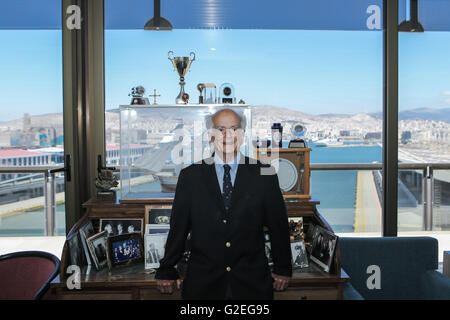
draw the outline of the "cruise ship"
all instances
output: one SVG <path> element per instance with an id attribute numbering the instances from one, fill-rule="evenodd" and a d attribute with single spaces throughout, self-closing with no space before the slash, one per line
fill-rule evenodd
<path id="1" fill-rule="evenodd" d="M 315 147 L 324 147 L 339 146 L 344 144 L 343 140 L 340 138 L 324 138 L 326 139 L 321 139 L 314 142 Z"/>

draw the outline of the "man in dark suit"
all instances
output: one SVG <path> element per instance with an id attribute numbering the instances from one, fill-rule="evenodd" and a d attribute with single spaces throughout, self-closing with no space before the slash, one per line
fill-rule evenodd
<path id="1" fill-rule="evenodd" d="M 273 299 L 273 290 L 283 290 L 287 288 L 292 272 L 288 219 L 277 176 L 273 167 L 264 165 L 254 159 L 246 157 L 239 150 L 244 138 L 242 117 L 230 109 L 223 109 L 211 116 L 212 131 L 210 135 L 215 151 L 213 156 L 193 164 L 181 171 L 178 180 L 172 210 L 169 233 L 165 250 L 165 255 L 155 276 L 158 289 L 163 293 L 172 293 L 175 285 L 180 288 L 182 282 L 175 267 L 184 252 L 186 237 L 191 232 L 191 251 L 182 288 L 183 299 Z M 268 228 L 271 242 L 273 262 L 273 272 L 271 273 L 265 253 L 264 225 Z"/>

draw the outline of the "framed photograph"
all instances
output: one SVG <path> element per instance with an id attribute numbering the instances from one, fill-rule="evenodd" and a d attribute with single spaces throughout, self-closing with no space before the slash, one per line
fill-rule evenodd
<path id="1" fill-rule="evenodd" d="M 110 267 L 137 262 L 143 261 L 143 252 L 142 235 L 138 232 L 133 233 L 111 236 L 107 238 L 108 263 Z"/>
<path id="2" fill-rule="evenodd" d="M 145 215 L 145 223 L 148 224 L 170 224 L 170 220 L 172 208 L 152 208 L 147 206 L 145 209 L 146 210 Z"/>
<path id="3" fill-rule="evenodd" d="M 88 265 L 92 265 L 93 264 L 87 244 L 87 239 L 92 236 L 96 233 L 94 230 L 92 223 L 89 219 L 84 225 L 80 227 L 79 232 L 79 237 L 82 244 L 83 249 L 86 259 Z"/>
<path id="4" fill-rule="evenodd" d="M 326 272 L 330 272 L 330 267 L 332 263 L 335 249 L 338 238 L 335 234 L 319 226 L 316 226 L 313 235 L 313 239 L 312 248 L 311 252 L 310 259 L 316 263 Z"/>
<path id="5" fill-rule="evenodd" d="M 82 243 L 81 243 L 79 234 L 80 233 L 76 232 L 66 240 L 68 244 L 70 256 L 70 262 L 72 265 L 76 265 L 80 267 L 86 264 L 85 253 L 84 255 L 83 248 Z"/>
<path id="6" fill-rule="evenodd" d="M 305 245 L 303 240 L 298 240 L 300 241 L 291 242 L 292 264 L 293 269 L 305 268 L 309 266 Z"/>
<path id="7" fill-rule="evenodd" d="M 99 232 L 107 231 L 109 236 L 113 236 L 138 232 L 142 234 L 143 230 L 143 219 L 100 219 L 100 228 Z"/>
<path id="8" fill-rule="evenodd" d="M 145 248 L 145 269 L 155 268 L 159 268 L 160 264 L 160 260 L 164 257 L 165 251 L 165 246 L 167 239 L 168 233 L 158 233 L 156 234 L 147 234 L 144 236 Z"/>
<path id="9" fill-rule="evenodd" d="M 100 270 L 107 265 L 107 252 L 106 250 L 107 246 L 106 241 L 108 237 L 107 231 L 103 231 L 92 236 L 87 239 L 87 243 L 92 259 L 93 257 L 94 264 L 97 270 Z"/>
<path id="10" fill-rule="evenodd" d="M 164 233 L 168 233 L 170 229 L 170 225 L 168 224 L 146 224 L 145 233 L 146 234 L 151 234 Z"/>

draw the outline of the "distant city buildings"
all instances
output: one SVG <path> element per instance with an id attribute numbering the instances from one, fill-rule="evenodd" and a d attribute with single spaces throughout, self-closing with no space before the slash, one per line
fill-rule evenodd
<path id="1" fill-rule="evenodd" d="M 278 122 L 283 125 L 283 140 L 287 141 L 293 138 L 290 128 L 297 123 L 303 124 L 307 128 L 305 136 L 309 140 L 329 138 L 341 138 L 348 140 L 376 143 L 382 143 L 382 121 L 380 117 L 362 113 L 353 115 L 328 114 L 324 115 L 313 115 L 284 108 L 268 106 L 253 106 L 252 111 L 252 133 L 258 135 L 260 139 L 271 139 L 271 133 L 270 128 L 273 123 Z M 43 155 L 23 156 L 0 158 L 0 166 L 3 160 L 13 166 L 21 164 L 33 165 L 48 164 L 41 157 L 49 157 L 49 163 L 61 163 L 63 155 L 63 119 L 62 114 L 55 114 L 32 116 L 25 114 L 24 118 L 0 124 L 0 149 L 18 149 L 41 153 Z M 398 140 L 402 148 L 407 148 L 410 153 L 422 153 L 428 150 L 430 154 L 439 154 L 444 157 L 450 158 L 450 123 L 444 121 L 413 119 L 399 120 Z M 151 145 L 157 143 L 171 130 L 179 123 L 178 119 L 171 119 L 161 116 L 161 118 L 143 119 L 137 119 L 129 133 L 129 141 L 136 146 L 143 145 Z M 118 112 L 105 112 L 105 137 L 107 148 L 107 165 L 118 165 L 120 157 L 119 151 L 120 139 L 120 116 Z M 135 152 L 139 153 L 143 150 L 138 146 Z M 60 148 L 51 150 L 48 148 Z"/>

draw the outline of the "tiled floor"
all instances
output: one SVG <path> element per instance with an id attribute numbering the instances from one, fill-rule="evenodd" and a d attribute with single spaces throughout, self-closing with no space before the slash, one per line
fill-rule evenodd
<path id="1" fill-rule="evenodd" d="M 13 252 L 22 251 L 31 251 L 33 250 L 50 252 L 56 256 L 60 259 L 61 258 L 62 250 L 65 241 L 65 237 L 0 237 L 0 255 Z"/>

